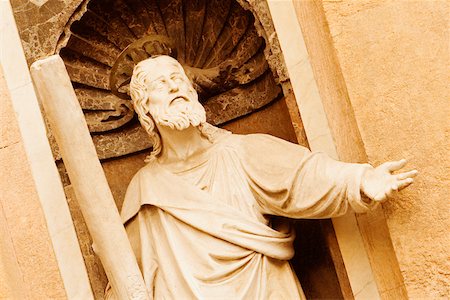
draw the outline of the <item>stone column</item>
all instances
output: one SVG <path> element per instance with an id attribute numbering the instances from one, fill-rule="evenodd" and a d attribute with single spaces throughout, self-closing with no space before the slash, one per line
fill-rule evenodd
<path id="1" fill-rule="evenodd" d="M 35 62 L 31 67 L 31 73 L 53 133 L 60 149 L 69 177 L 73 186 L 83 215 L 94 242 L 93 248 L 100 258 L 104 267 L 111 285 L 119 299 L 148 299 L 144 282 L 128 239 L 104 173 L 100 163 L 82 111 L 72 86 L 63 61 L 57 54 L 48 58 Z"/>

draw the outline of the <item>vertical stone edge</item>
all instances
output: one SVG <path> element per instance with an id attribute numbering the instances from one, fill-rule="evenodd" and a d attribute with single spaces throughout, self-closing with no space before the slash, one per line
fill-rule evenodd
<path id="1" fill-rule="evenodd" d="M 0 1 L 0 9 L 1 13 L 0 22 L 0 49 L 0 62 L 2 66 L 21 134 L 25 150 L 38 196 L 46 219 L 47 226 L 63 283 L 68 299 L 93 299 L 93 295 L 75 231 L 59 176 L 46 135 L 46 131 L 23 51 L 17 28 L 9 1 Z"/>
<path id="2" fill-rule="evenodd" d="M 342 160 L 352 162 L 367 162 L 367 156 L 347 90 L 345 82 L 335 50 L 321 0 L 311 0 L 307 1 L 293 1 L 295 9 L 305 40 L 306 44 L 324 108 L 328 120 L 338 156 Z M 397 299 L 407 299 L 407 294 L 403 279 L 382 208 L 380 207 L 374 211 L 364 214 L 357 214 L 356 219 L 372 269 L 379 294 L 382 299 Z"/>
<path id="3" fill-rule="evenodd" d="M 345 160 L 339 154 L 337 141 L 333 131 L 334 122 L 326 108 L 319 83 L 313 67 L 314 62 L 308 53 L 306 45 L 307 41 L 302 30 L 294 5 L 300 3 L 295 1 L 281 1 L 269 0 L 268 3 L 286 63 L 297 104 L 297 108 L 300 112 L 310 147 L 314 151 L 321 151 L 336 159 Z M 349 298 L 353 296 L 357 299 L 379 299 L 380 295 L 377 289 L 369 258 L 365 248 L 362 235 L 358 227 L 355 214 L 350 212 L 344 216 L 333 220 L 333 225 L 342 258 L 345 266 L 345 270 L 338 270 L 338 274 L 342 292 Z M 349 281 L 353 295 L 349 295 L 348 282 Z M 340 261 L 335 261 L 338 268 Z M 340 107 L 334 108 L 339 111 Z M 290 30 L 282 30 L 288 28 Z"/>

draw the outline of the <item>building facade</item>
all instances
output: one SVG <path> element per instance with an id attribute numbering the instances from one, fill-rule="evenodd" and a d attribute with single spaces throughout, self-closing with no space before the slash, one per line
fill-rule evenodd
<path id="1" fill-rule="evenodd" d="M 44 1 L 3 1 L 1 9 L 1 129 L 0 162 L 2 168 L 0 184 L 1 215 L 0 297 L 17 299 L 68 298 L 102 298 L 107 279 L 101 263 L 92 248 L 92 241 L 56 143 L 39 101 L 28 70 L 33 62 L 57 54 L 63 59 L 80 104 L 110 188 L 119 209 L 129 180 L 142 165 L 149 145 L 138 128 L 132 107 L 127 102 L 112 96 L 109 76 L 117 58 L 126 46 L 148 35 L 161 35 L 173 38 L 180 59 L 188 65 L 203 69 L 217 66 L 230 57 L 237 61 L 241 72 L 236 85 L 203 95 L 209 121 L 237 133 L 265 132 L 303 145 L 344 161 L 379 163 L 391 159 L 407 158 L 420 174 L 414 185 L 372 213 L 363 215 L 350 214 L 333 220 L 298 222 L 297 256 L 293 263 L 307 295 L 312 298 L 398 299 L 403 298 L 443 298 L 449 295 L 448 238 L 449 148 L 449 102 L 448 79 L 449 50 L 448 19 L 449 5 L 444 1 L 392 2 L 368 1 L 217 1 L 115 1 Z"/>

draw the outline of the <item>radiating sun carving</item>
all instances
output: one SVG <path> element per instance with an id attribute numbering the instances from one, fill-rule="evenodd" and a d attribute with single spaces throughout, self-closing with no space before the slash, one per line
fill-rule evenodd
<path id="1" fill-rule="evenodd" d="M 258 35 L 254 25 L 254 17 L 251 12 L 245 10 L 234 0 L 93 0 L 88 3 L 84 2 L 82 16 L 75 21 L 68 24 L 64 35 L 60 38 L 59 52 L 65 63 L 84 114 L 100 159 L 122 156 L 152 147 L 146 134 L 137 121 L 128 93 L 128 81 L 135 64 L 141 60 L 156 54 L 167 54 L 176 58 L 182 65 L 193 82 L 207 113 L 208 122 L 219 125 L 249 113 L 271 102 L 282 94 L 281 88 L 277 84 L 264 56 L 266 44 L 263 38 Z"/>

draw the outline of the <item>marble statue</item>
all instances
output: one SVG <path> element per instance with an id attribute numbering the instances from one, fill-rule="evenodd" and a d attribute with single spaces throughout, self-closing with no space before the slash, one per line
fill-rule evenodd
<path id="1" fill-rule="evenodd" d="M 145 165 L 133 178 L 126 193 L 121 215 L 150 296 L 156 299 L 304 299 L 303 291 L 289 262 L 294 253 L 293 245 L 294 233 L 285 218 L 271 218 L 276 215 L 291 218 L 328 218 L 343 215 L 350 207 L 357 213 L 365 212 L 412 183 L 417 170 L 392 174 L 404 167 L 406 160 L 387 162 L 375 168 L 368 164 L 343 163 L 332 159 L 322 153 L 313 153 L 305 148 L 265 134 L 236 135 L 206 123 L 205 112 L 191 83 L 179 63 L 169 56 L 158 56 L 144 60 L 135 66 L 129 89 L 135 110 L 154 145 Z M 114 299 L 111 289 L 106 293 Z"/>

